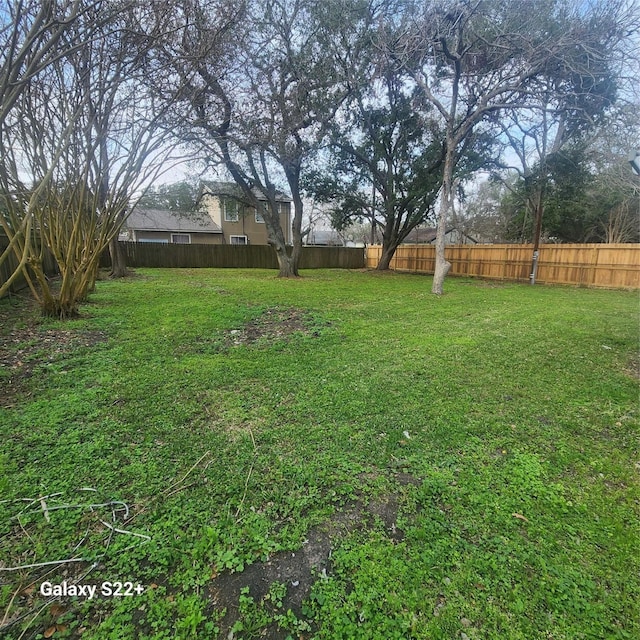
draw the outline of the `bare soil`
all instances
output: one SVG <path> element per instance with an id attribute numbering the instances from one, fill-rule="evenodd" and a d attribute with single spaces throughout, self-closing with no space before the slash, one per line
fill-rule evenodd
<path id="1" fill-rule="evenodd" d="M 312 529 L 299 550 L 275 553 L 266 562 L 256 562 L 238 573 L 222 573 L 213 580 L 208 589 L 212 608 L 219 610 L 226 609 L 226 614 L 220 624 L 220 638 L 234 638 L 231 629 L 239 617 L 238 603 L 242 590 L 247 588 L 254 602 L 266 604 L 265 598 L 274 582 L 286 585 L 286 593 L 279 611 L 283 613 L 290 609 L 300 618 L 304 601 L 309 598 L 314 583 L 331 575 L 331 553 L 342 537 L 352 531 L 370 529 L 378 522 L 382 523 L 389 538 L 395 543 L 400 542 L 404 534 L 396 525 L 399 507 L 398 496 L 388 495 L 364 504 L 359 502 L 336 512 L 332 518 L 321 525 Z M 273 625 L 263 631 L 261 637 L 277 640 L 284 640 L 289 633 Z M 399 484 L 419 484 L 420 480 L 406 473 L 399 473 L 395 476 Z"/>
<path id="2" fill-rule="evenodd" d="M 225 336 L 226 346 L 249 345 L 257 343 L 268 344 L 275 342 L 286 342 L 295 334 L 311 335 L 317 337 L 319 333 L 308 313 L 303 310 L 292 308 L 286 309 L 272 308 L 264 311 L 260 316 L 244 325 L 241 329 L 233 329 L 226 332 Z"/>
<path id="3" fill-rule="evenodd" d="M 38 368 L 63 360 L 79 348 L 92 346 L 106 340 L 106 335 L 99 331 L 88 331 L 71 328 L 67 329 L 44 329 L 40 326 L 38 312 L 36 306 L 28 313 L 16 313 L 15 306 L 0 307 L 0 407 L 8 408 L 14 406 L 19 396 L 28 396 L 28 383 Z"/>
<path id="4" fill-rule="evenodd" d="M 180 345 L 177 350 L 180 354 L 186 351 L 200 353 L 225 351 L 232 348 L 244 345 L 249 346 L 264 347 L 278 343 L 285 344 L 289 342 L 296 336 L 303 336 L 318 337 L 323 328 L 331 325 L 327 322 L 320 324 L 311 315 L 308 311 L 295 308 L 282 308 L 277 307 L 266 309 L 256 318 L 237 328 L 230 329 L 217 336 L 202 336 L 193 340 L 187 345 Z"/>
<path id="5" fill-rule="evenodd" d="M 640 380 L 640 355 L 636 354 L 629 362 L 625 369 L 625 373 L 635 379 Z"/>

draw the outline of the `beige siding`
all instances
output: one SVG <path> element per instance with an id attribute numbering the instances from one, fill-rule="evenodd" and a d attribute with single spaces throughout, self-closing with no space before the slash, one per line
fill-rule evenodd
<path id="1" fill-rule="evenodd" d="M 246 208 L 244 215 L 240 215 L 237 222 L 225 221 L 221 204 L 220 198 L 206 194 L 202 199 L 205 209 L 214 222 L 222 228 L 224 237 L 223 243 L 231 244 L 231 236 L 246 236 L 250 245 L 268 245 L 268 237 L 265 223 L 256 222 L 255 208 Z M 280 215 L 280 220 L 287 244 L 291 242 L 290 203 L 283 203 L 284 212 Z"/>
<path id="2" fill-rule="evenodd" d="M 210 194 L 205 194 L 202 199 L 202 203 L 206 211 L 213 221 L 217 225 L 222 228 L 223 225 L 222 220 L 222 213 L 219 198 L 211 196 Z"/>

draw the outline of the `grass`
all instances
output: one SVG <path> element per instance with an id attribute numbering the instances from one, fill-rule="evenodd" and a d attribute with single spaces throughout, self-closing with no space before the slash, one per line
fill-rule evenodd
<path id="1" fill-rule="evenodd" d="M 640 638 L 638 538 L 638 381 L 631 369 L 639 341 L 637 293 L 448 280 L 446 296 L 432 297 L 429 277 L 334 271 L 305 272 L 303 280 L 278 280 L 272 272 L 232 270 L 142 270 L 139 277 L 123 282 L 101 282 L 79 321 L 32 320 L 28 304 L 0 301 L 0 344 L 19 364 L 0 373 L 0 384 L 15 385 L 16 374 L 30 369 L 0 413 L 0 567 L 26 567 L 0 574 L 0 614 L 8 638 L 248 638 L 261 637 L 337 639 L 437 639 Z M 290 606 L 296 588 L 292 579 L 274 581 L 260 594 L 248 576 L 263 561 L 301 555 L 314 530 L 331 537 L 331 557 L 314 576 L 300 606 Z M 129 581 L 146 587 L 142 595 L 114 598 L 63 597 L 54 603 L 39 593 L 43 581 L 86 583 Z M 216 584 L 248 577 L 233 604 L 216 597 Z M 269 316 L 283 323 L 292 309 L 297 322 L 290 336 L 267 325 Z M 392 524 L 369 507 L 383 504 L 392 511 Z M 255 340 L 245 340 L 247 326 L 263 328 Z M 34 567 L 28 565 L 71 558 L 83 561 Z"/>

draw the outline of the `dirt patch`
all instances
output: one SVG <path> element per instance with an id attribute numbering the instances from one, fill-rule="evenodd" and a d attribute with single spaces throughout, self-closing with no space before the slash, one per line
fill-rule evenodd
<path id="1" fill-rule="evenodd" d="M 307 311 L 293 308 L 286 309 L 276 308 L 271 308 L 266 310 L 259 316 L 240 329 L 233 329 L 225 332 L 226 346 L 249 345 L 257 343 L 268 344 L 275 342 L 287 342 L 294 334 L 300 334 L 318 337 L 320 328 Z"/>
<path id="2" fill-rule="evenodd" d="M 637 380 L 640 380 L 640 355 L 635 355 L 629 362 L 627 366 L 625 367 L 624 372 L 631 377 Z"/>
<path id="3" fill-rule="evenodd" d="M 251 346 L 269 346 L 277 343 L 286 344 L 296 336 L 319 337 L 324 329 L 331 326 L 331 322 L 323 322 L 314 317 L 307 311 L 294 308 L 276 308 L 268 308 L 258 316 L 241 327 L 228 330 L 217 336 L 195 338 L 187 345 L 183 345 L 178 348 L 178 352 L 213 353 L 244 345 Z"/>
<path id="4" fill-rule="evenodd" d="M 404 534 L 396 525 L 399 507 L 398 496 L 388 495 L 366 504 L 357 503 L 335 513 L 331 519 L 310 531 L 301 548 L 294 552 L 279 552 L 272 555 L 267 561 L 254 563 L 241 572 L 232 574 L 224 573 L 216 577 L 209 586 L 209 595 L 212 607 L 219 611 L 226 608 L 226 613 L 220 624 L 220 638 L 232 638 L 231 629 L 240 616 L 238 605 L 242 590 L 247 588 L 255 603 L 270 606 L 268 595 L 274 582 L 285 585 L 286 593 L 282 599 L 282 605 L 278 610 L 283 613 L 291 609 L 299 619 L 303 619 L 302 604 L 310 595 L 315 581 L 331 574 L 331 553 L 337 541 L 343 536 L 353 531 L 370 529 L 381 523 L 390 539 L 396 543 L 402 540 Z M 290 632 L 279 629 L 275 623 L 262 630 L 261 636 L 276 640 L 284 640 Z M 408 474 L 401 474 L 397 479 L 401 485 L 419 484 L 420 480 Z"/>
<path id="5" fill-rule="evenodd" d="M 0 406 L 7 408 L 15 405 L 18 396 L 25 393 L 25 385 L 37 369 L 45 365 L 59 362 L 76 350 L 80 348 L 93 346 L 106 340 L 106 335 L 99 331 L 91 331 L 68 329 L 41 329 L 34 320 L 27 322 L 18 319 L 15 308 L 0 312 L 0 322 L 5 325 L 0 338 L 0 380 L 3 388 L 0 398 Z"/>

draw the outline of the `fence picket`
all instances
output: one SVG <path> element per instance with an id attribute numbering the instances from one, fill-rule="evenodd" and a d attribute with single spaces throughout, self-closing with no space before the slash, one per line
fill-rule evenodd
<path id="1" fill-rule="evenodd" d="M 640 289 L 640 244 L 548 244 L 540 246 L 537 283 L 573 284 L 585 286 Z M 524 282 L 528 282 L 533 249 L 532 245 L 501 244 L 497 245 L 448 245 L 444 253 L 452 265 L 451 275 L 479 276 L 484 278 Z M 392 269 L 417 273 L 433 273 L 435 266 L 435 247 L 431 245 L 401 245 L 390 263 Z M 382 246 L 374 245 L 367 248 L 367 268 L 375 268 L 382 253 Z"/>
<path id="2" fill-rule="evenodd" d="M 133 268 L 140 267 L 171 268 L 247 268 L 278 269 L 276 254 L 269 245 L 225 245 L 134 243 L 125 242 L 124 246 L 127 258 L 127 265 Z M 334 268 L 357 269 L 364 267 L 364 248 L 330 247 L 303 247 L 300 266 L 303 269 Z M 101 267 L 110 266 L 108 251 L 102 256 Z"/>

